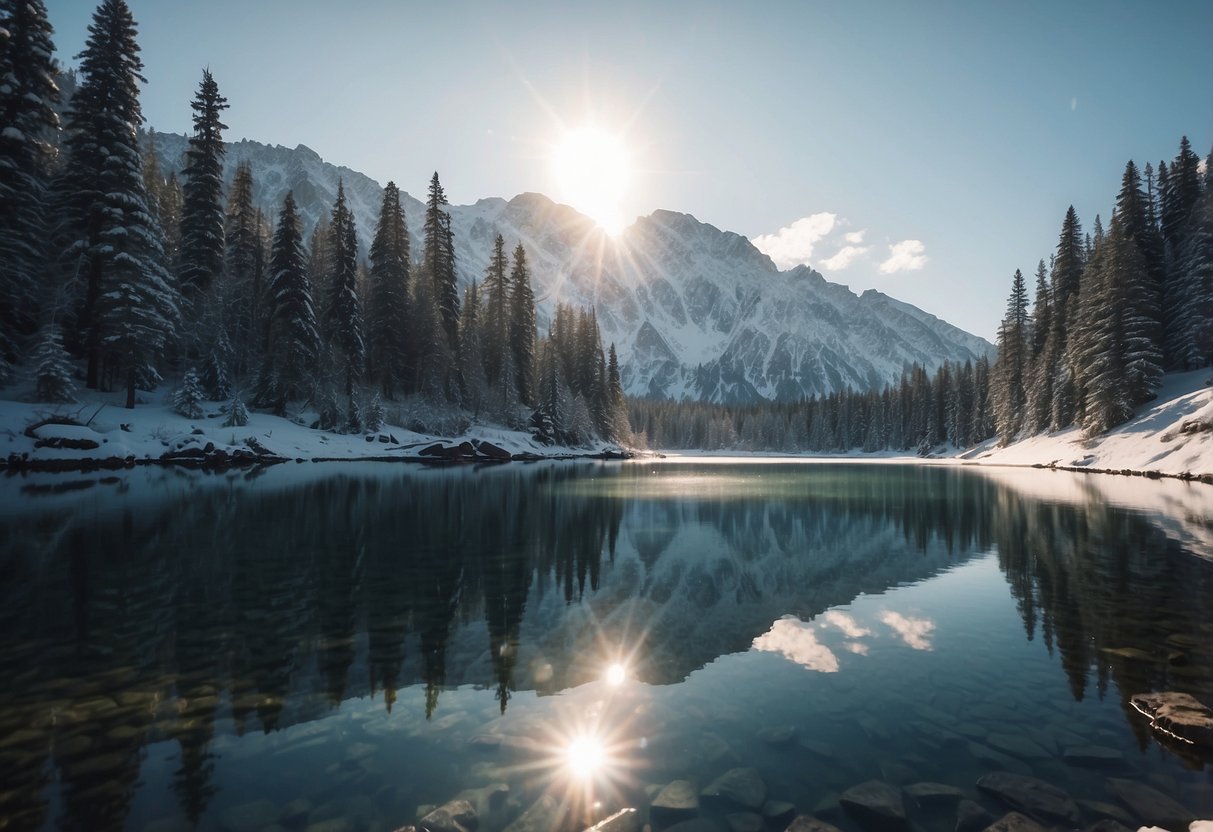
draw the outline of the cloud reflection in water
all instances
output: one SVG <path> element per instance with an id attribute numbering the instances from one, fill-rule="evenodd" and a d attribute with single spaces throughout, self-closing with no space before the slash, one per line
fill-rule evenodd
<path id="1" fill-rule="evenodd" d="M 782 654 L 786 658 L 808 669 L 822 672 L 831 673 L 839 671 L 838 659 L 831 649 L 818 641 L 813 626 L 794 617 L 788 616 L 775 621 L 770 630 L 756 638 L 753 643 L 754 648 L 762 651 Z"/>

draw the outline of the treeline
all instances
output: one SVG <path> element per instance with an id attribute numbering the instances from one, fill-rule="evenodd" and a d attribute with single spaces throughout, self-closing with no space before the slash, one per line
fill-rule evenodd
<path id="1" fill-rule="evenodd" d="M 946 363 L 932 376 L 918 365 L 905 374 L 898 385 L 879 391 L 857 392 L 849 389 L 798 403 L 771 403 L 739 405 L 642 400 L 631 400 L 630 420 L 638 441 L 654 448 L 798 452 L 909 451 L 925 454 L 945 442 L 956 448 L 967 448 L 993 436 L 994 426 L 990 400 L 991 367 L 983 357 L 976 362 Z"/>
<path id="2" fill-rule="evenodd" d="M 998 337 L 999 357 L 993 372 L 992 394 L 999 441 L 1005 444 L 1020 436 L 1078 425 L 1089 435 L 1101 434 L 1130 418 L 1134 408 L 1154 398 L 1164 373 L 1207 367 L 1213 356 L 1213 171 L 1207 162 L 1202 173 L 1200 161 L 1185 136 L 1172 163 L 1146 164 L 1143 177 L 1134 161 L 1127 162 L 1108 229 L 1096 215 L 1092 233 L 1084 234 L 1073 206 L 1067 211 L 1050 265 L 1041 260 L 1037 268 L 1034 303 L 1030 311 L 1024 275 L 1017 269 Z"/>
<path id="3" fill-rule="evenodd" d="M 253 204 L 254 171 L 245 163 L 228 186 L 224 179 L 223 113 L 229 106 L 208 69 L 192 101 L 193 127 L 180 176 L 162 173 L 151 134 L 146 151 L 140 146 L 142 70 L 135 23 L 124 0 L 103 0 L 95 12 L 70 101 L 61 103 L 51 27 L 42 0 L 0 0 L 0 111 L 6 115 L 0 150 L 0 383 L 12 383 L 21 362 L 27 362 L 39 401 L 73 401 L 81 364 L 86 387 L 101 390 L 126 389 L 126 407 L 135 407 L 137 390 L 155 388 L 165 371 L 183 375 L 173 403 L 185 415 L 200 415 L 202 400 L 229 400 L 229 422 L 240 425 L 247 418 L 246 401 L 280 415 L 314 413 L 316 427 L 348 431 L 377 430 L 385 419 L 385 402 L 406 399 L 534 430 L 543 441 L 574 444 L 629 436 L 616 360 L 606 358 L 594 316 L 562 308 L 547 339 L 538 337 L 530 267 L 521 242 L 508 254 L 500 234 L 483 280 L 459 292 L 454 239 L 445 193 L 436 172 L 429 183 L 420 256 L 414 256 L 397 185 L 387 183 L 369 256 L 361 257 L 353 215 L 340 184 L 332 210 L 306 241 L 293 196 L 288 191 L 274 218 Z"/>

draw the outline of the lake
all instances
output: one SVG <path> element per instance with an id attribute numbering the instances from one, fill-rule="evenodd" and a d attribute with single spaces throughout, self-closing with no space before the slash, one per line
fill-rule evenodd
<path id="1" fill-rule="evenodd" d="M 1213 767 L 1189 749 L 1161 743 L 1127 701 L 1136 692 L 1175 690 L 1213 699 L 1213 486 L 1042 471 L 776 461 L 686 460 L 442 468 L 389 464 L 289 464 L 225 475 L 151 467 L 111 475 L 9 475 L 0 484 L 0 829 L 390 830 L 417 821 L 419 810 L 464 796 L 479 808 L 481 832 L 500 831 L 525 813 L 533 828 L 580 829 L 623 806 L 646 810 L 658 787 L 680 779 L 707 791 L 700 812 L 720 820 L 741 810 L 713 781 L 733 768 L 752 768 L 744 787 L 853 832 L 871 827 L 839 807 L 839 794 L 869 780 L 900 786 L 926 781 L 952 786 L 997 818 L 1006 807 L 974 783 L 990 770 L 1039 776 L 1079 801 L 1081 827 L 1107 817 L 1142 822 L 1113 784 L 1119 779 L 1145 785 L 1199 816 L 1213 817 Z M 943 790 L 909 809 L 915 829 L 953 832 L 960 794 Z"/>

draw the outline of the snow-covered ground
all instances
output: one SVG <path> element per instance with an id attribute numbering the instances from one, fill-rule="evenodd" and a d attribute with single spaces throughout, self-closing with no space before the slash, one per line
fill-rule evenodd
<path id="1" fill-rule="evenodd" d="M 413 432 L 391 424 L 373 433 L 340 434 L 320 430 L 266 413 L 251 412 L 244 427 L 225 427 L 224 402 L 205 402 L 203 418 L 189 419 L 175 412 L 169 403 L 171 392 L 164 388 L 152 394 L 140 394 L 151 399 L 131 410 L 122 407 L 122 394 L 83 394 L 79 404 L 51 405 L 0 400 L 0 462 L 13 459 L 31 461 L 110 459 L 160 460 L 167 455 L 253 455 L 297 459 L 427 459 L 421 451 L 437 443 L 449 448 L 467 442 L 477 447 L 486 442 L 516 458 L 582 456 L 620 449 L 607 444 L 584 448 L 543 445 L 526 432 L 490 425 L 476 425 L 453 437 Z M 50 417 L 77 420 L 81 425 L 46 424 L 27 435 L 27 427 Z M 477 453 L 477 458 L 488 459 L 494 453 Z"/>

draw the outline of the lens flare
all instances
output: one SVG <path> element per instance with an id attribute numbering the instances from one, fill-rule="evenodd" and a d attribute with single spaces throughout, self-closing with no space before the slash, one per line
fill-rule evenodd
<path id="1" fill-rule="evenodd" d="M 581 735 L 574 738 L 565 749 L 565 764 L 569 774 L 574 778 L 580 780 L 587 780 L 599 774 L 602 770 L 607 758 L 606 747 L 600 738 L 590 735 Z"/>
<path id="2" fill-rule="evenodd" d="M 621 686 L 627 678 L 627 668 L 621 663 L 616 662 L 610 665 L 607 669 L 604 675 L 604 679 L 610 686 L 615 687 Z"/>

